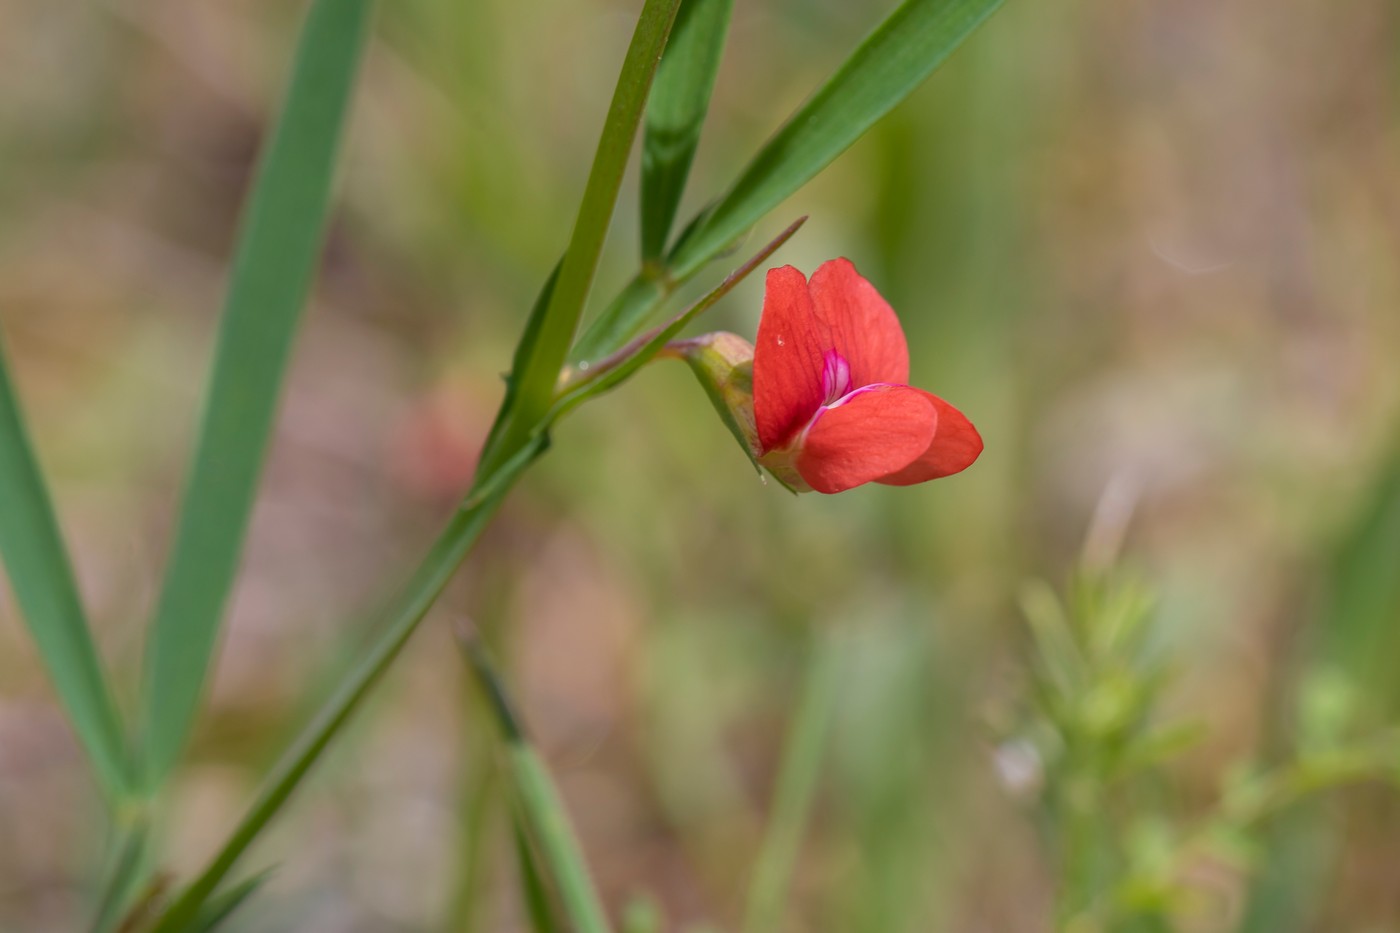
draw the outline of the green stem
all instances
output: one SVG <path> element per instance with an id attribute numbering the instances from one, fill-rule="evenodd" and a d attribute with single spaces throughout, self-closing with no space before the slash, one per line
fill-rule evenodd
<path id="1" fill-rule="evenodd" d="M 593 281 L 629 156 L 660 56 L 668 37 L 680 0 L 646 0 L 625 58 L 612 99 L 568 247 L 539 329 L 536 346 L 520 372 L 512 373 L 513 387 L 518 394 L 506 445 L 508 449 L 542 419 L 552 403 L 556 380 L 573 342 Z"/>
<path id="2" fill-rule="evenodd" d="M 319 756 L 401 650 L 477 540 L 511 486 L 534 458 L 523 453 L 543 451 L 544 441 L 539 436 L 510 461 L 510 468 L 501 475 L 486 478 L 481 486 L 493 488 L 490 496 L 472 499 L 472 507 L 459 509 L 438 539 L 391 611 L 380 636 L 362 662 L 349 674 L 323 708 L 277 764 L 255 802 L 226 843 L 204 871 L 182 894 L 155 926 L 153 933 L 176 933 L 187 926 L 253 840 L 278 811 Z"/>

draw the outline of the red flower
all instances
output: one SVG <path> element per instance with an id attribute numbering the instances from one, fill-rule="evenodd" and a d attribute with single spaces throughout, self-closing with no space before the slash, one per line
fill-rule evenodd
<path id="1" fill-rule="evenodd" d="M 890 485 L 910 485 L 960 472 L 975 461 L 984 447 L 977 431 L 963 414 L 943 399 L 910 385 L 907 342 L 895 313 L 869 282 L 859 275 L 850 261 L 843 258 L 826 262 L 808 279 L 790 265 L 770 270 L 753 359 L 753 406 L 758 460 L 782 480 L 795 481 L 823 493 L 837 493 L 872 481 Z"/>

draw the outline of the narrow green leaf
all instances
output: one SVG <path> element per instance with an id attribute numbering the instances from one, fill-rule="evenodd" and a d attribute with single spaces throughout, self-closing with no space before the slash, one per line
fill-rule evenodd
<path id="1" fill-rule="evenodd" d="M 146 693 L 146 779 L 154 787 L 177 759 L 197 709 L 227 598 L 236 572 L 289 354 L 321 247 L 335 162 L 356 71 L 365 40 L 371 0 L 315 0 L 303 30 L 283 111 L 262 160 L 244 221 L 232 272 L 198 444 L 183 501 L 180 521 L 149 641 Z"/>
<path id="2" fill-rule="evenodd" d="M 512 836 L 521 882 L 522 894 L 531 923 L 531 929 L 537 933 L 555 933 L 560 929 L 555 920 L 553 907 L 548 890 L 537 868 L 524 825 L 519 817 L 512 821 Z"/>
<path id="3" fill-rule="evenodd" d="M 749 164 L 734 185 L 709 214 L 693 236 L 687 237 L 669 263 L 674 277 L 687 278 L 830 163 L 907 96 L 1000 5 L 1001 0 L 907 0 L 866 39 L 832 77 L 786 123 Z"/>
<path id="4" fill-rule="evenodd" d="M 728 31 L 734 0 L 682 0 L 671 36 L 661 60 L 646 111 L 641 180 L 641 245 L 643 262 L 653 262 L 662 258 L 694 157 L 716 79 Z"/>
<path id="5" fill-rule="evenodd" d="M 153 933 L 182 933 L 255 838 L 273 818 L 407 642 L 495 512 L 511 484 L 534 458 L 513 460 L 512 473 L 496 487 L 498 492 L 457 512 L 388 613 L 383 629 L 363 660 L 349 672 L 322 709 L 281 758 L 245 817 L 199 877 L 186 888 L 153 929 Z M 527 446 L 537 454 L 544 450 L 546 442 L 540 435 Z"/>
<path id="6" fill-rule="evenodd" d="M 566 254 L 538 331 L 533 351 L 512 376 L 515 399 L 506 433 L 505 448 L 510 450 L 533 430 L 552 404 L 556 380 L 571 346 L 591 287 L 641 114 L 680 0 L 646 0 L 627 52 L 599 142 Z"/>
<path id="7" fill-rule="evenodd" d="M 610 353 L 637 332 L 677 286 L 727 250 L 748 229 L 828 165 L 909 94 L 1000 4 L 1002 0 L 906 0 L 864 41 L 830 79 L 798 109 L 759 152 L 720 201 L 697 217 L 680 237 L 663 268 L 648 267 L 588 327 L 577 342 L 573 358 L 587 361 Z"/>
<path id="8" fill-rule="evenodd" d="M 781 929 L 786 899 L 822 766 L 827 738 L 839 690 L 839 673 L 842 648 L 836 639 L 829 636 L 813 648 L 808 664 L 802 698 L 783 754 L 769 824 L 751 882 L 743 927 L 744 933 L 764 933 Z"/>
<path id="9" fill-rule="evenodd" d="M 611 927 L 563 803 L 544 763 L 530 744 L 514 741 L 507 748 L 513 782 L 528 823 L 539 847 L 541 859 L 552 875 L 567 917 L 577 933 L 611 933 Z"/>
<path id="10" fill-rule="evenodd" d="M 76 733 L 91 760 L 100 785 L 114 802 L 124 796 L 129 785 L 125 745 L 121 723 L 93 641 L 51 502 L 32 448 L 8 371 L 4 346 L 0 343 L 0 549 L 15 598 Z"/>
<path id="11" fill-rule="evenodd" d="M 503 682 L 480 640 L 471 631 L 458 631 L 459 641 L 465 655 L 482 686 L 506 744 L 509 782 L 518 799 L 522 819 L 544 869 L 544 875 L 559 893 L 566 916 L 577 933 L 610 933 L 611 928 L 563 802 L 545 765 L 530 743 Z"/>

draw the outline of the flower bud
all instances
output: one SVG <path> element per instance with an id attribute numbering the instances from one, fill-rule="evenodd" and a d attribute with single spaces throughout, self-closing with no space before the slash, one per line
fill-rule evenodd
<path id="1" fill-rule="evenodd" d="M 787 462 L 770 457 L 759 459 L 761 451 L 755 422 L 752 379 L 754 346 L 744 339 L 730 332 L 715 332 L 669 343 L 663 354 L 684 360 L 694 373 L 723 421 L 757 469 L 766 468 L 782 484 L 795 491 L 804 491 L 810 488 Z"/>

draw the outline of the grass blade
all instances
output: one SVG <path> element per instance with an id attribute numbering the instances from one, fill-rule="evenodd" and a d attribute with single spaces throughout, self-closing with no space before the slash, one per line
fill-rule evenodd
<path id="1" fill-rule="evenodd" d="M 746 933 L 765 933 L 783 928 L 784 906 L 821 769 L 827 737 L 836 705 L 840 654 L 836 641 L 829 637 L 812 649 L 802 697 L 783 755 L 768 829 L 755 867 L 742 929 Z"/>
<path id="2" fill-rule="evenodd" d="M 673 275 L 685 279 L 828 165 L 909 94 L 1000 5 L 1001 0 L 907 0 L 867 38 L 829 80 L 788 121 L 762 149 L 692 235 L 684 238 L 670 262 Z"/>
<path id="3" fill-rule="evenodd" d="M 680 282 L 684 282 L 731 246 L 744 232 L 821 171 L 915 89 L 940 64 L 999 6 L 1002 0 L 905 0 L 855 51 L 833 75 L 767 142 L 720 201 L 694 221 L 679 239 L 665 265 L 664 274 L 643 272 L 582 334 L 575 351 L 575 359 L 591 360 L 612 352 L 635 333 Z"/>
<path id="4" fill-rule="evenodd" d="M 78 737 L 91 760 L 100 785 L 112 801 L 121 800 L 129 788 L 125 741 L 120 720 L 92 638 L 51 502 L 29 439 L 7 367 L 4 346 L 0 343 L 0 552 L 17 602 L 57 692 L 66 709 Z"/>
<path id="5" fill-rule="evenodd" d="M 535 338 L 533 351 L 512 376 L 513 407 L 503 443 L 507 453 L 533 431 L 552 403 L 555 383 L 571 347 L 595 274 L 632 145 L 653 78 L 680 0 L 646 0 L 627 52 L 605 122 L 568 248 Z"/>
<path id="6" fill-rule="evenodd" d="M 656 262 L 663 256 L 698 143 L 719 68 L 731 16 L 733 0 L 682 0 L 671 36 L 659 66 L 647 107 L 642 160 L 641 191 L 641 246 L 643 262 Z"/>
<path id="7" fill-rule="evenodd" d="M 240 234 L 198 444 L 183 502 L 180 522 L 149 641 L 145 716 L 147 781 L 154 787 L 169 771 L 184 744 L 200 698 L 227 598 L 236 572 L 292 342 L 310 287 L 323 238 L 335 162 L 356 71 L 366 36 L 371 0 L 314 0 L 301 37 L 283 111 L 261 163 Z"/>
<path id="8" fill-rule="evenodd" d="M 491 496 L 476 500 L 475 506 L 458 510 L 389 613 L 385 626 L 361 663 L 350 672 L 317 715 L 279 761 L 249 811 L 201 875 L 186 888 L 153 929 L 153 933 L 178 933 L 186 928 L 257 835 L 275 817 L 299 783 L 405 645 L 497 509 L 513 481 L 534 458 L 513 461 L 513 474 L 500 482 Z M 546 448 L 542 435 L 528 448 L 537 455 Z"/>
<path id="9" fill-rule="evenodd" d="M 517 797 L 529 841 L 534 843 L 545 870 L 544 876 L 558 892 L 565 914 L 576 933 L 609 933 L 611 928 L 565 808 L 547 768 L 529 741 L 504 685 L 484 647 L 471 631 L 459 631 L 459 644 L 482 685 L 505 741 L 509 781 Z"/>

